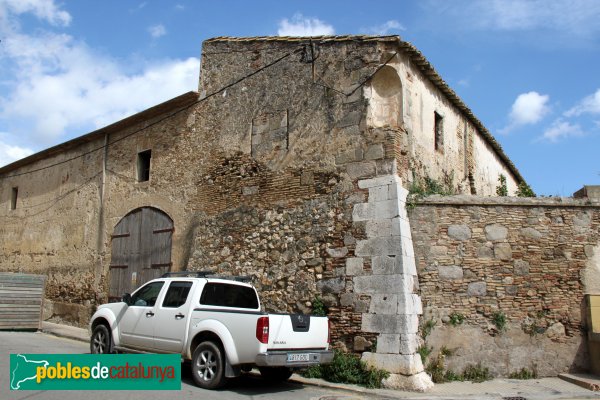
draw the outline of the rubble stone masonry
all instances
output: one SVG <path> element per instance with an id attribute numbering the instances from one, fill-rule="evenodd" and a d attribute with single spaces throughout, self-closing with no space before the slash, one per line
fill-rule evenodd
<path id="1" fill-rule="evenodd" d="M 415 249 L 420 290 L 424 310 L 423 321 L 432 321 L 435 326 L 425 345 L 433 347 L 435 356 L 443 346 L 456 351 L 446 359 L 446 367 L 459 372 L 467 365 L 480 362 L 496 375 L 506 376 L 523 368 L 534 370 L 541 376 L 552 376 L 562 372 L 586 370 L 589 364 L 586 340 L 583 304 L 585 293 L 600 293 L 598 255 L 600 251 L 600 204 L 584 200 L 553 198 L 532 199 L 453 196 L 447 197 L 434 196 L 417 201 L 409 213 Z M 506 325 L 502 327 L 501 316 L 506 318 Z"/>

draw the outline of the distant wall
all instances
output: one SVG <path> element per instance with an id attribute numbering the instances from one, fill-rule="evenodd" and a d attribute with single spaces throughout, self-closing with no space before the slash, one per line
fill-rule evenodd
<path id="1" fill-rule="evenodd" d="M 447 366 L 458 372 L 468 364 L 480 362 L 495 374 L 505 376 L 522 368 L 536 368 L 541 376 L 585 369 L 589 363 L 584 332 L 582 308 L 584 293 L 600 293 L 599 237 L 600 219 L 600 204 L 582 200 L 556 199 L 487 198 L 466 196 L 438 197 L 421 200 L 409 213 L 424 312 L 423 321 L 432 319 L 436 324 L 426 343 L 434 348 L 434 355 L 444 346 L 456 350 L 455 355 L 446 358 Z M 506 331 L 499 331 L 493 321 L 495 313 L 507 317 Z M 463 316 L 464 322 L 456 326 L 450 324 L 451 314 Z"/>

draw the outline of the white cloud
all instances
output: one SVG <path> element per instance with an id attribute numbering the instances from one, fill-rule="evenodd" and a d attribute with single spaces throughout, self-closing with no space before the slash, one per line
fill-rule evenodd
<path id="1" fill-rule="evenodd" d="M 6 18 L 7 14 L 13 14 L 18 15 L 26 13 L 31 13 L 39 19 L 44 20 L 53 25 L 58 26 L 68 26 L 71 21 L 71 15 L 67 12 L 61 9 L 55 4 L 53 0 L 0 0 L 0 15 Z"/>
<path id="2" fill-rule="evenodd" d="M 310 36 L 331 35 L 335 35 L 335 30 L 332 25 L 330 25 L 316 18 L 305 17 L 301 14 L 297 13 L 289 20 L 286 18 L 279 22 L 278 35 L 281 36 Z"/>
<path id="3" fill-rule="evenodd" d="M 562 139 L 575 136 L 582 136 L 585 134 L 579 124 L 573 124 L 567 121 L 560 119 L 556 119 L 549 128 L 545 130 L 541 138 L 542 139 L 552 142 L 557 142 Z"/>
<path id="4" fill-rule="evenodd" d="M 7 76 L 4 94 L 0 93 L 0 117 L 15 135 L 20 135 L 24 145 L 32 147 L 46 146 L 87 132 L 196 88 L 199 70 L 199 60 L 195 58 L 179 60 L 136 61 L 135 65 L 100 54 L 69 35 L 38 31 L 32 35 L 21 33 L 17 20 L 12 26 L 13 32 L 2 40 L 3 51 L 0 55 L 0 65 L 9 67 L 2 72 Z M 15 18 L 9 14 L 8 18 Z"/>
<path id="5" fill-rule="evenodd" d="M 515 32 L 530 31 L 543 31 L 543 37 L 570 39 L 583 39 L 600 33 L 600 2 L 596 0 L 464 0 L 456 0 L 451 3 L 441 0 L 429 0 L 428 12 L 434 11 L 446 21 L 452 21 L 453 26 L 465 29 L 511 31 Z"/>
<path id="6" fill-rule="evenodd" d="M 153 38 L 158 38 L 162 36 L 166 35 L 167 32 L 165 27 L 161 24 L 157 24 L 159 25 L 155 25 L 148 28 L 148 31 Z"/>
<path id="7" fill-rule="evenodd" d="M 586 97 L 577 104 L 572 108 L 565 113 L 565 116 L 569 117 L 582 115 L 587 113 L 592 114 L 600 114 L 600 88 L 595 93 Z"/>
<path id="8" fill-rule="evenodd" d="M 541 95 L 534 91 L 520 94 L 516 99 L 511 108 L 509 116 L 509 125 L 499 131 L 502 134 L 508 133 L 515 128 L 520 126 L 534 124 L 540 121 L 550 110 L 548 105 L 549 97 L 548 95 Z"/>
<path id="9" fill-rule="evenodd" d="M 0 166 L 3 166 L 30 155 L 33 154 L 33 150 L 26 148 L 8 144 L 0 141 Z"/>
<path id="10" fill-rule="evenodd" d="M 380 35 L 386 35 L 393 31 L 403 31 L 407 29 L 400 23 L 396 20 L 389 20 L 382 24 L 368 28 L 366 31 L 371 34 Z"/>

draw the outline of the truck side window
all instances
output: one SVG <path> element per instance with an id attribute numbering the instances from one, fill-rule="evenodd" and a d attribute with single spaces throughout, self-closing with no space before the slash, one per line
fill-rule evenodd
<path id="1" fill-rule="evenodd" d="M 220 283 L 207 283 L 205 286 L 200 299 L 200 304 L 204 305 L 208 305 L 239 308 L 254 309 L 258 309 L 258 299 L 255 291 L 253 288 L 245 286 Z"/>
<path id="2" fill-rule="evenodd" d="M 192 286 L 192 282 L 180 281 L 174 281 L 170 283 L 169 287 L 162 304 L 162 307 L 173 308 L 177 308 L 185 304 L 189 293 Z"/>
<path id="3" fill-rule="evenodd" d="M 157 298 L 164 283 L 165 282 L 153 282 L 146 285 L 136 292 L 132 297 L 132 306 L 154 306 Z"/>

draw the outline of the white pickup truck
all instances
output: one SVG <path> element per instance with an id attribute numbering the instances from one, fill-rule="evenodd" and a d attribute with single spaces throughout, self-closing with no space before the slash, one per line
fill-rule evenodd
<path id="1" fill-rule="evenodd" d="M 269 314 L 262 312 L 257 292 L 253 286 L 236 277 L 216 277 L 204 272 L 194 273 L 167 273 L 161 278 L 150 281 L 131 294 L 125 294 L 120 302 L 100 305 L 90 321 L 91 330 L 90 349 L 92 353 L 132 352 L 175 353 L 181 354 L 184 360 L 191 360 L 193 379 L 198 386 L 209 389 L 219 388 L 225 384 L 227 378 L 239 376 L 243 372 L 258 367 L 263 377 L 272 380 L 285 380 L 291 376 L 293 369 L 321 363 L 329 363 L 333 358 L 333 352 L 329 350 L 329 325 L 328 318 L 295 314 Z"/>

